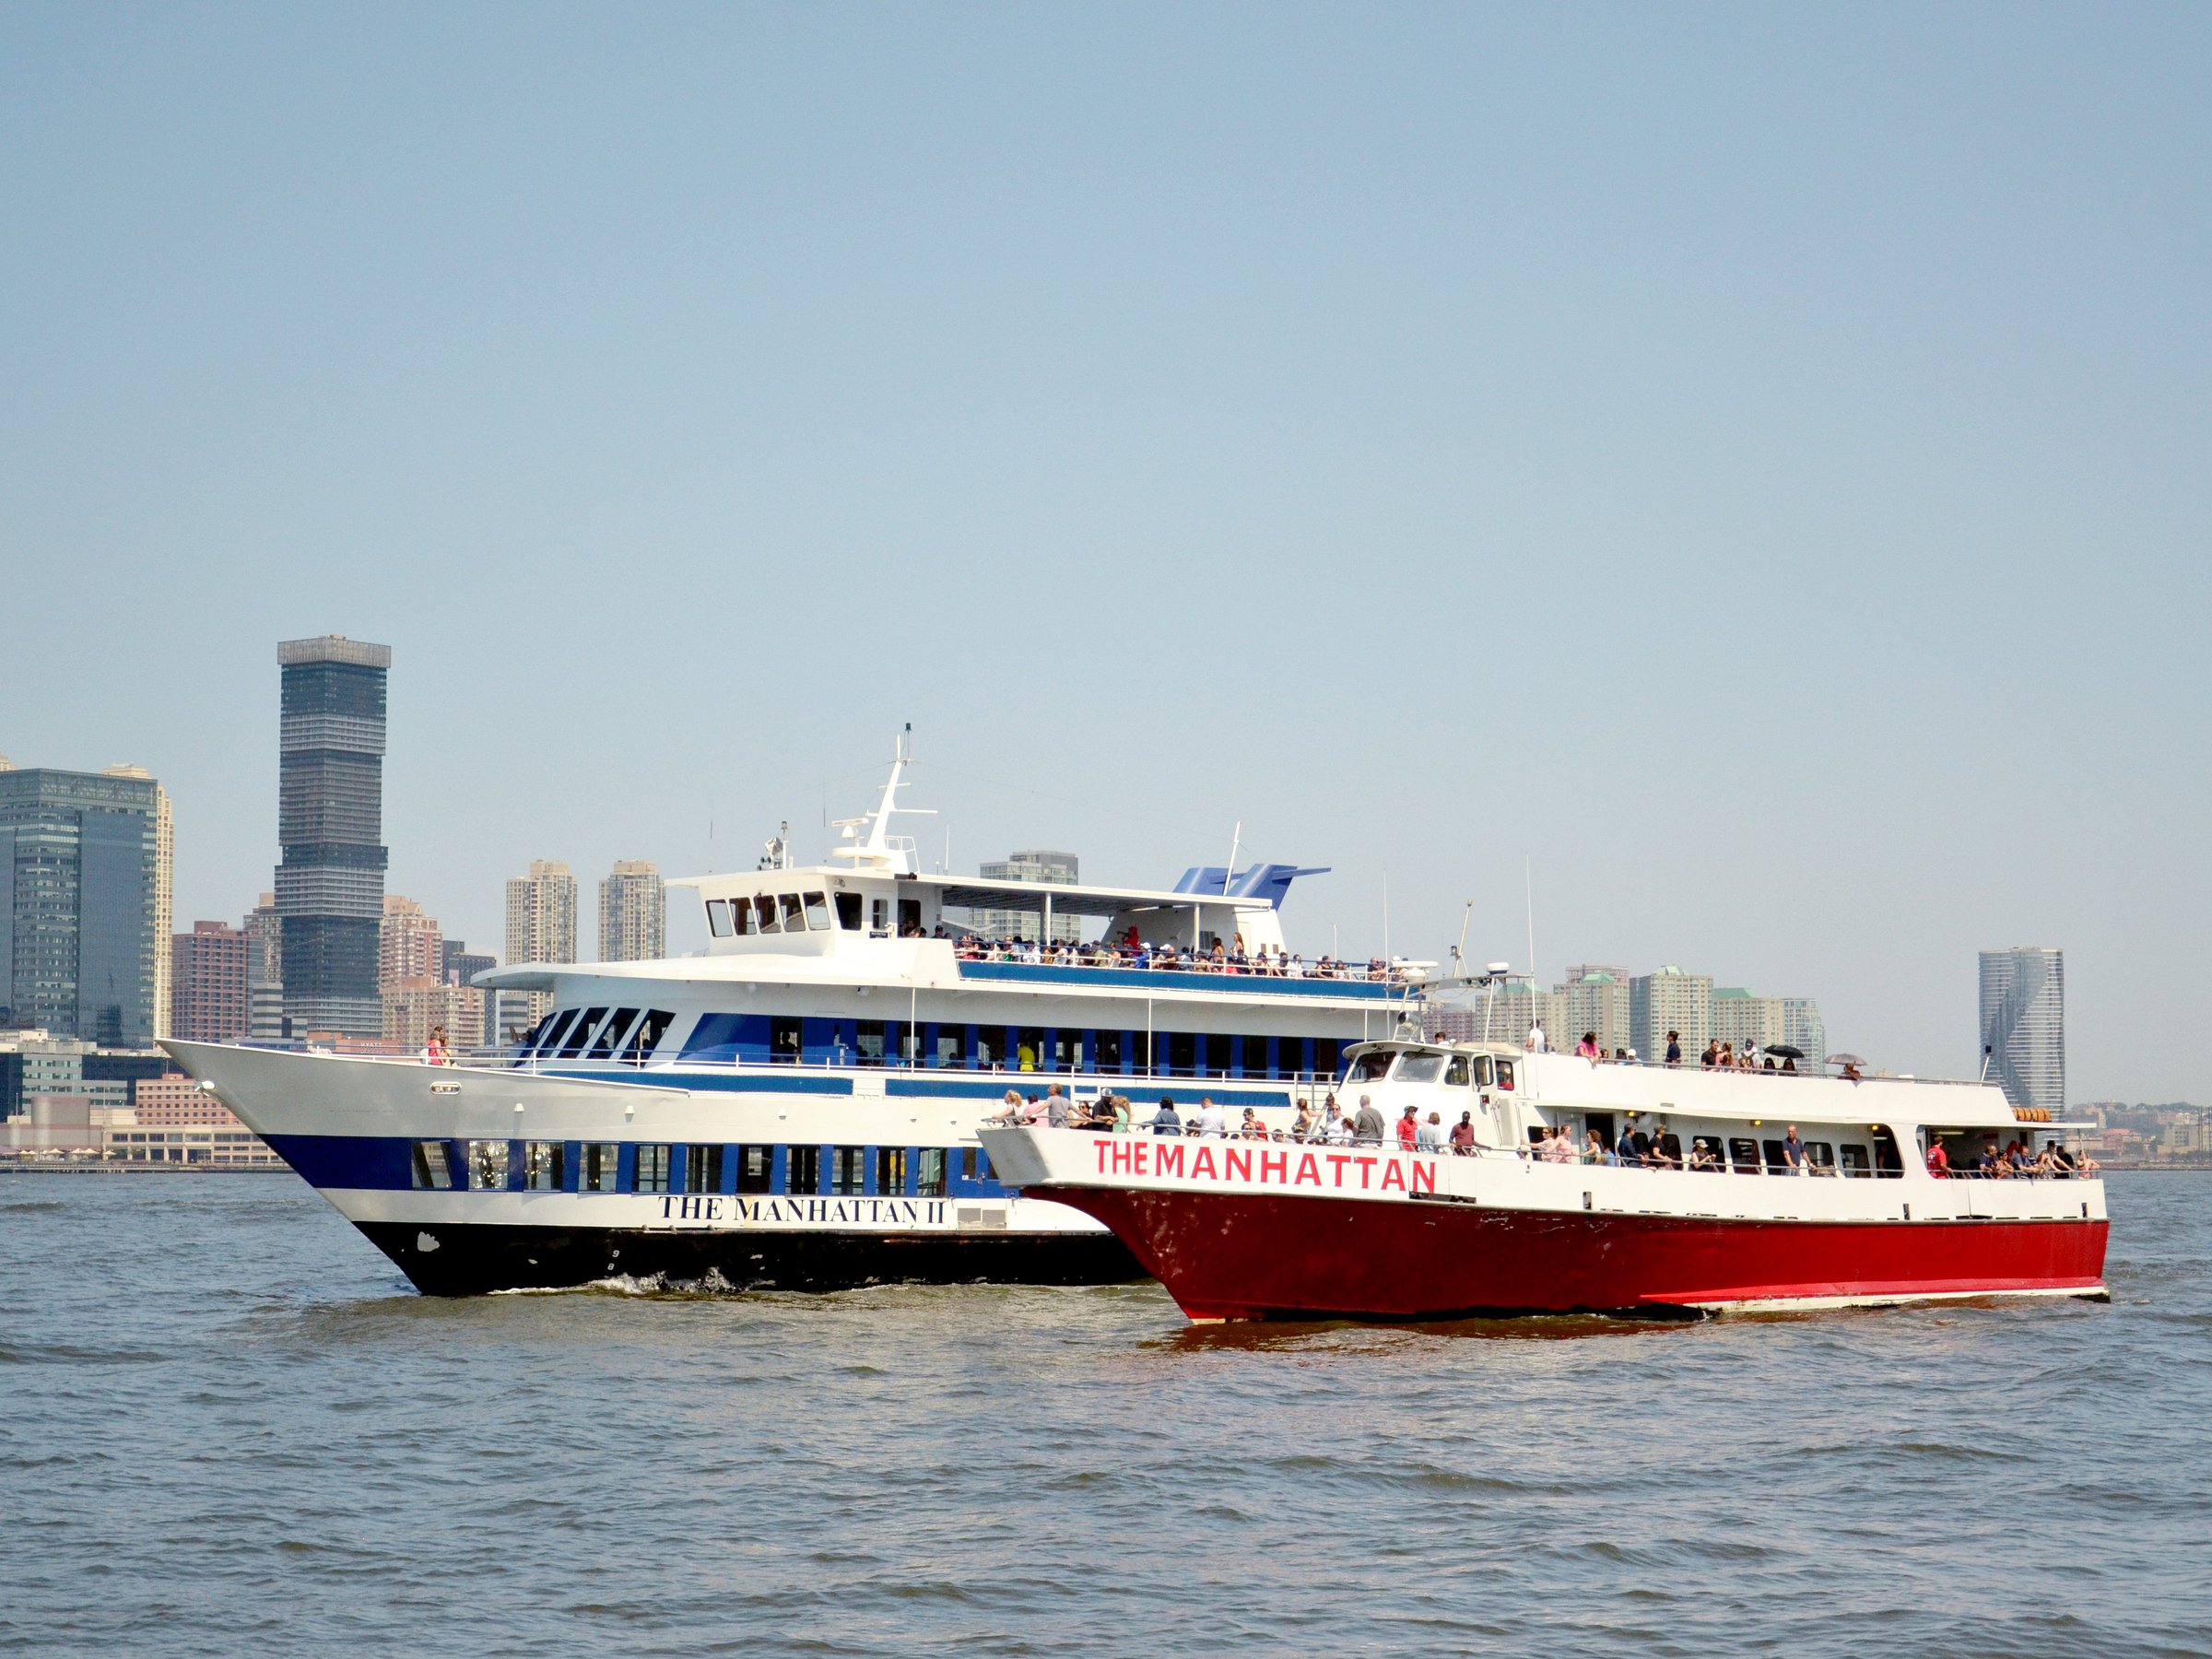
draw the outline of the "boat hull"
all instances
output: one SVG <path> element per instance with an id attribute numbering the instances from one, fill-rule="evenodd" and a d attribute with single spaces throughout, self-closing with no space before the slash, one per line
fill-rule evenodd
<path id="1" fill-rule="evenodd" d="M 1077 1287 L 1140 1281 L 1146 1277 L 1125 1246 L 1111 1233 L 1016 1234 L 996 1236 L 739 1230 L 692 1231 L 356 1220 L 355 1225 L 428 1296 L 470 1296 L 509 1290 L 571 1288 L 606 1282 L 707 1287 L 716 1289 L 830 1292 L 886 1284 L 998 1283 Z"/>
<path id="2" fill-rule="evenodd" d="M 2106 1220 L 1786 1221 L 1486 1208 L 1451 1202 L 1363 1203 L 1269 1194 L 1068 1185 L 1048 1188 L 1050 1196 L 1108 1225 L 1194 1320 L 1438 1319 L 1487 1315 L 1583 1312 L 1691 1316 L 1709 1312 L 2035 1294 L 2101 1298 Z"/>

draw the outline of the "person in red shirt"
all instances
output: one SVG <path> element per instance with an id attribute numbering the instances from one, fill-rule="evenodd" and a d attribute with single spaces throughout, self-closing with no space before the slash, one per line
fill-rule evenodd
<path id="1" fill-rule="evenodd" d="M 1409 1105 L 1397 1125 L 1397 1136 L 1402 1149 L 1410 1150 L 1416 1147 L 1418 1130 L 1417 1108 Z"/>
<path id="2" fill-rule="evenodd" d="M 1929 1174 L 1937 1179 L 1947 1179 L 1949 1166 L 1947 1153 L 1940 1140 L 1931 1137 L 1926 1159 L 1926 1165 Z"/>
<path id="3" fill-rule="evenodd" d="M 1465 1155 L 1473 1151 L 1476 1142 L 1475 1131 L 1471 1122 L 1471 1112 L 1464 1111 L 1460 1122 L 1453 1128 L 1450 1137 L 1450 1144 L 1455 1154 Z"/>

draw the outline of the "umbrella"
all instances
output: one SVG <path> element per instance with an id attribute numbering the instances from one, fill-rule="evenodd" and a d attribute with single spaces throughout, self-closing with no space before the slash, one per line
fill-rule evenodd
<path id="1" fill-rule="evenodd" d="M 1850 1053 L 1831 1053 L 1827 1056 L 1827 1063 L 1832 1065 L 1865 1065 L 1866 1062 L 1862 1057 Z"/>
<path id="2" fill-rule="evenodd" d="M 1796 1060 L 1805 1058 L 1805 1052 L 1794 1046 L 1784 1044 L 1768 1045 L 1763 1052 L 1768 1054 L 1787 1059 Z"/>

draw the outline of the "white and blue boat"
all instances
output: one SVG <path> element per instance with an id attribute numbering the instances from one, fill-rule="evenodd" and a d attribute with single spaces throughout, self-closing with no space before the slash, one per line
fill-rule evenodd
<path id="1" fill-rule="evenodd" d="M 797 868 L 777 841 L 759 870 L 672 881 L 672 900 L 700 905 L 709 937 L 703 952 L 659 961 L 516 965 L 479 977 L 481 985 L 548 996 L 552 1011 L 513 1049 L 449 1064 L 244 1045 L 164 1045 L 429 1294 L 465 1294 L 620 1280 L 822 1290 L 892 1281 L 1096 1284 L 1145 1277 L 1124 1245 L 1088 1215 L 1002 1186 L 976 1136 L 1007 1097 L 1124 1098 L 1140 1125 L 1170 1097 L 1186 1111 L 1208 1096 L 1235 1123 L 1249 1107 L 1275 1129 L 1329 1087 L 1347 1046 L 1394 1033 L 1422 996 L 1430 964 L 1312 960 L 1288 952 L 1279 912 L 1294 879 L 1324 872 L 1275 865 L 1191 868 L 1171 890 L 971 878 L 919 870 L 912 839 L 891 833 L 906 759 L 903 748 L 874 812 L 845 824 L 829 865 Z M 973 912 L 1023 912 L 1038 919 L 1024 945 L 980 941 L 962 918 Z M 1103 929 L 1090 944 L 1050 945 L 1067 917 Z"/>

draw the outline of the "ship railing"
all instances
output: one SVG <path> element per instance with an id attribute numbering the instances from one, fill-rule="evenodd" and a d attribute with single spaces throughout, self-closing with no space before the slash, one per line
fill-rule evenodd
<path id="1" fill-rule="evenodd" d="M 1297 969 L 1248 959 L 1218 959 L 1204 954 L 1171 957 L 1149 953 L 1141 958 L 1124 948 L 1078 947 L 1031 953 L 1019 942 L 971 943 L 954 941 L 956 959 L 962 961 L 1077 969 L 1202 973 L 1250 978 L 1381 983 L 1406 986 L 1426 982 L 1425 965 L 1398 959 L 1349 962 L 1327 959 L 1300 964 Z"/>

